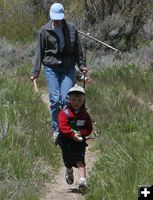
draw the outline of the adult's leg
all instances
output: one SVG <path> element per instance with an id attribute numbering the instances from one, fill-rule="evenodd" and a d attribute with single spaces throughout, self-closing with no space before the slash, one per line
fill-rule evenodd
<path id="1" fill-rule="evenodd" d="M 50 112 L 52 120 L 52 127 L 54 132 L 59 132 L 58 125 L 58 114 L 60 110 L 60 104 L 61 106 L 60 97 L 60 84 L 61 74 L 57 72 L 54 68 L 44 67 L 44 71 L 45 75 L 48 85 L 48 89 L 50 102 L 51 104 L 50 108 Z"/>
<path id="2" fill-rule="evenodd" d="M 76 72 L 75 67 L 70 68 L 66 73 L 65 71 L 62 75 L 61 84 L 61 99 L 62 105 L 64 105 L 69 101 L 66 99 L 67 95 L 67 94 L 70 89 L 71 88 L 73 87 L 76 81 Z"/>

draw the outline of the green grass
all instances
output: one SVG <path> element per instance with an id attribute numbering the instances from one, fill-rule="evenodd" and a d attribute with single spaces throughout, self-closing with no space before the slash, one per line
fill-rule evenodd
<path id="1" fill-rule="evenodd" d="M 138 185 L 147 184 L 152 184 L 153 176 L 153 148 L 152 144 L 153 136 L 153 125 L 152 121 L 153 117 L 153 113 L 149 110 L 148 104 L 152 97 L 153 70 L 150 68 L 142 69 L 134 65 L 124 66 L 114 66 L 114 68 L 104 68 L 94 71 L 91 75 L 94 81 L 94 83 L 87 87 L 87 103 L 97 123 L 96 127 L 98 132 L 96 144 L 101 153 L 94 167 L 89 180 L 91 191 L 85 196 L 86 200 L 125 200 L 129 199 L 133 200 L 137 199 L 137 191 Z M 28 66 L 24 66 L 16 69 L 12 75 L 4 74 L 0 76 L 0 162 L 0 200 L 10 199 L 15 200 L 34 200 L 39 199 L 39 190 L 42 186 L 43 181 L 51 181 L 55 172 L 59 165 L 60 156 L 59 149 L 55 147 L 49 135 L 50 127 L 50 116 L 47 108 L 40 100 L 40 93 L 36 94 L 33 91 L 32 85 L 29 80 L 30 70 Z M 41 88 L 45 85 L 42 75 L 41 74 L 38 87 Z M 139 103 L 138 99 L 142 99 L 143 103 Z"/>
<path id="2" fill-rule="evenodd" d="M 113 200 L 125 200 L 129 199 L 133 200 L 137 199 L 137 193 L 138 185 L 148 184 L 152 184 L 153 176 L 153 171 L 152 167 L 153 163 L 153 144 L 152 146 L 153 136 L 152 134 L 153 130 L 153 114 L 148 107 L 148 103 L 152 98 L 153 78 L 153 73 L 152 68 L 144 69 L 131 65 L 129 66 L 116 66 L 113 68 L 106 68 L 93 72 L 92 76 L 95 83 L 88 87 L 87 94 L 88 103 L 91 111 L 97 122 L 98 135 L 97 142 L 97 147 L 101 153 L 99 158 L 91 173 L 90 182 L 91 191 L 86 196 L 86 200 L 106 200 L 104 199 Z M 145 103 L 140 104 L 132 95 L 142 99 Z"/>
<path id="3" fill-rule="evenodd" d="M 0 77 L 0 150 L 0 199 L 7 200 L 9 199 L 14 200 L 22 199 L 23 200 L 30 200 L 39 199 L 39 190 L 43 181 L 51 181 L 58 168 L 60 158 L 59 149 L 55 147 L 50 135 L 49 136 L 50 128 L 50 115 L 48 109 L 40 99 L 40 94 L 34 94 L 32 86 L 30 82 L 27 72 L 28 67 L 23 67 L 22 70 L 18 68 L 15 73 L 10 76 L 2 75 Z"/>

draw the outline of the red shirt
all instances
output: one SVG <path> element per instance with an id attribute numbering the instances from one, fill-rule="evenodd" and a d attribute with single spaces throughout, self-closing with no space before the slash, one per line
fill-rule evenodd
<path id="1" fill-rule="evenodd" d="M 93 128 L 92 125 L 92 121 L 89 115 L 84 108 L 82 108 L 77 112 L 74 111 L 73 108 L 69 107 L 65 107 L 67 108 L 62 108 L 64 109 L 60 111 L 58 118 L 58 122 L 59 128 L 61 133 L 67 137 L 73 137 L 75 133 L 74 132 L 72 129 L 74 129 L 81 132 L 79 133 L 83 136 L 87 136 L 91 134 Z M 75 129 L 74 127 L 75 125 Z"/>

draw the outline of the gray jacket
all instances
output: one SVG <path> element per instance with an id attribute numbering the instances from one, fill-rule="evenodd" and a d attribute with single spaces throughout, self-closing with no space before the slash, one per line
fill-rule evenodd
<path id="1" fill-rule="evenodd" d="M 79 68 L 84 65 L 83 53 L 81 47 L 77 29 L 76 28 L 73 24 L 64 20 L 63 21 L 63 31 L 65 43 L 65 45 L 62 54 L 60 51 L 59 43 L 59 39 L 57 35 L 53 30 L 51 25 L 51 21 L 50 21 L 41 28 L 39 33 L 37 47 L 35 55 L 34 60 L 32 71 L 32 76 L 37 77 L 38 77 L 41 69 L 41 65 L 43 64 L 43 65 L 48 67 L 55 68 L 60 71 L 64 70 L 68 70 L 70 68 L 75 66 L 76 63 Z"/>

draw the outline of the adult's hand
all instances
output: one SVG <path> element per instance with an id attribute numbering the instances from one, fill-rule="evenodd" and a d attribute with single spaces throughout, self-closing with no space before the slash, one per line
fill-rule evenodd
<path id="1" fill-rule="evenodd" d="M 37 78 L 33 76 L 30 77 L 30 78 L 34 85 L 34 89 L 36 93 L 38 93 L 38 89 L 37 84 L 36 82 Z"/>
<path id="2" fill-rule="evenodd" d="M 90 77 L 85 77 L 85 82 L 87 83 L 91 83 L 92 81 Z"/>
<path id="3" fill-rule="evenodd" d="M 32 76 L 30 77 L 31 81 L 33 81 L 37 78 L 33 76 Z"/>
<path id="4" fill-rule="evenodd" d="M 83 72 L 83 74 L 87 74 L 87 73 L 89 70 L 87 66 L 83 67 L 80 68 L 81 72 Z"/>

